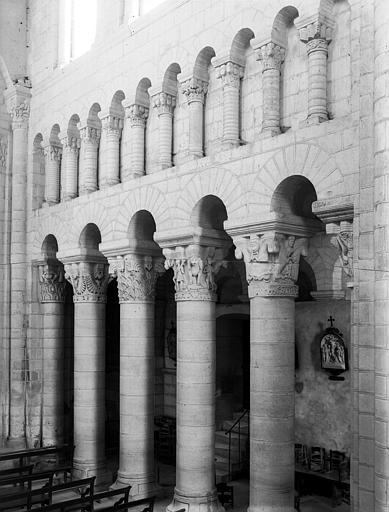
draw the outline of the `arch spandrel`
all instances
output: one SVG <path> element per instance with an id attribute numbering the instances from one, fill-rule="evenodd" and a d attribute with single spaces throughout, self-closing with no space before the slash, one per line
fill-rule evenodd
<path id="1" fill-rule="evenodd" d="M 157 229 L 168 229 L 174 224 L 174 220 L 171 214 L 169 206 L 165 198 L 166 193 L 153 186 L 149 186 L 140 188 L 126 198 L 120 206 L 115 217 L 113 228 L 114 237 L 118 239 L 123 239 L 127 237 L 128 229 L 130 221 L 138 211 L 145 210 L 151 214 L 155 221 Z"/>
<path id="2" fill-rule="evenodd" d="M 306 177 L 312 184 L 316 191 L 318 200 L 344 195 L 344 177 L 334 158 L 327 153 L 319 146 L 315 144 L 297 144 L 283 148 L 257 164 L 258 173 L 253 183 L 253 190 L 248 192 L 251 209 L 250 214 L 266 213 L 270 211 L 271 198 L 277 186 L 285 179 L 293 175 L 300 175 Z"/>
<path id="3" fill-rule="evenodd" d="M 68 222 L 63 218 L 63 214 L 59 215 L 52 214 L 43 218 L 35 217 L 34 221 L 35 225 L 35 230 L 32 226 L 32 231 L 36 233 L 32 245 L 32 249 L 31 260 L 39 260 L 42 256 L 42 246 L 47 236 L 51 235 L 55 237 L 57 242 L 58 248 L 61 249 L 69 244 L 69 235 Z"/>
<path id="4" fill-rule="evenodd" d="M 190 219 L 192 211 L 196 204 L 204 197 L 208 195 L 213 195 L 219 198 L 224 204 L 226 208 L 229 222 L 240 219 L 243 219 L 246 215 L 246 200 L 244 191 L 242 189 L 240 181 L 230 170 L 222 168 L 212 168 L 195 175 L 188 180 L 187 178 L 182 178 L 181 183 L 181 192 L 176 202 L 174 213 L 175 225 L 180 226 L 185 226 L 190 224 Z"/>

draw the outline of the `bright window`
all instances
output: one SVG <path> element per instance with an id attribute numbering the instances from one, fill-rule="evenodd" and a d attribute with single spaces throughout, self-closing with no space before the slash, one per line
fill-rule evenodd
<path id="1" fill-rule="evenodd" d="M 97 0 L 64 0 L 64 24 L 62 38 L 63 36 L 63 51 L 64 61 L 67 62 L 81 56 L 89 50 L 95 39 L 96 32 L 97 10 Z"/>

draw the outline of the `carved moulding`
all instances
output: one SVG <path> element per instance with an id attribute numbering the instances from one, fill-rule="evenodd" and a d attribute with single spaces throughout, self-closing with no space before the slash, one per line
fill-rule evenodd
<path id="1" fill-rule="evenodd" d="M 109 273 L 111 277 L 117 278 L 119 299 L 120 303 L 153 301 L 155 296 L 155 286 L 156 280 L 164 271 L 163 259 L 159 257 L 154 257 L 148 254 L 127 253 L 129 254 L 120 255 L 115 257 L 109 258 Z"/>
<path id="2" fill-rule="evenodd" d="M 101 261 L 82 261 L 67 263 L 65 265 L 65 278 L 73 285 L 74 296 L 73 298 L 74 302 L 89 302 L 106 303 L 106 293 L 109 280 L 108 265 L 105 261 L 99 260 Z"/>
<path id="3" fill-rule="evenodd" d="M 61 261 L 49 259 L 44 262 L 38 263 L 40 290 L 40 303 L 65 303 L 65 290 L 66 282 L 64 272 L 64 268 Z"/>

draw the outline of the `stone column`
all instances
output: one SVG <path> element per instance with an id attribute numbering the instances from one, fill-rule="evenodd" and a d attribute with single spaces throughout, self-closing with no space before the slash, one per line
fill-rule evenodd
<path id="1" fill-rule="evenodd" d="M 95 191 L 98 189 L 97 176 L 97 172 L 99 148 L 99 143 L 101 131 L 99 129 L 87 126 L 85 126 L 80 128 L 81 143 L 80 154 L 79 177 L 79 195 L 87 194 Z"/>
<path id="2" fill-rule="evenodd" d="M 149 108 L 143 106 L 139 104 L 134 104 L 126 107 L 126 114 L 129 120 L 130 130 L 130 165 L 131 175 L 134 177 L 138 177 L 145 174 L 145 132 L 146 124 L 149 112 Z"/>
<path id="3" fill-rule="evenodd" d="M 104 117 L 101 117 L 102 125 L 101 143 L 103 150 L 103 155 L 99 171 L 100 175 L 100 189 L 106 188 L 117 184 L 120 182 L 119 171 L 120 147 L 120 141 L 123 124 L 123 118 L 110 114 L 109 114 Z"/>
<path id="4" fill-rule="evenodd" d="M 28 87 L 20 84 L 16 84 L 3 91 L 12 123 L 12 170 L 11 215 L 12 228 L 10 235 L 10 243 L 9 280 L 7 284 L 10 291 L 9 298 L 10 302 L 8 312 L 10 320 L 9 329 L 10 392 L 9 401 L 9 419 L 8 444 L 13 447 L 23 446 L 25 442 L 25 383 L 26 377 L 24 364 L 25 360 L 26 320 L 25 314 L 26 294 L 26 277 L 27 273 L 26 260 L 26 218 L 27 214 L 26 199 L 28 140 L 28 123 L 30 111 L 29 104 L 31 95 Z"/>
<path id="5" fill-rule="evenodd" d="M 74 439 L 75 448 L 73 468 L 74 476 L 80 478 L 92 475 L 97 475 L 96 482 L 100 485 L 111 482 L 111 478 L 107 472 L 105 462 L 105 323 L 106 293 L 108 282 L 108 265 L 101 261 L 95 262 L 82 261 L 75 263 L 66 263 L 65 268 L 65 277 L 72 284 L 74 292 Z"/>
<path id="6" fill-rule="evenodd" d="M 118 475 L 115 487 L 131 485 L 131 496 L 138 498 L 154 495 L 156 489 L 154 469 L 154 374 L 155 370 L 154 353 L 154 297 L 157 272 L 163 268 L 161 264 L 150 256 L 127 254 L 110 261 L 112 273 L 117 276 L 120 308 L 120 455 Z"/>
<path id="7" fill-rule="evenodd" d="M 173 500 L 166 510 L 173 512 L 179 508 L 192 512 L 207 512 L 222 509 L 216 494 L 214 465 L 215 447 L 215 406 L 216 330 L 215 305 L 216 298 L 214 276 L 217 269 L 215 261 L 213 248 L 189 246 L 182 254 L 182 247 L 174 251 L 165 248 L 164 252 L 166 259 L 165 268 L 173 268 L 177 307 L 177 440 L 176 463 L 176 486 Z"/>
<path id="8" fill-rule="evenodd" d="M 159 121 L 159 161 L 162 169 L 172 167 L 173 126 L 173 114 L 176 103 L 176 97 L 166 92 L 159 92 L 152 97 L 152 101 L 153 107 L 157 109 Z"/>
<path id="9" fill-rule="evenodd" d="M 262 134 L 272 136 L 279 134 L 281 132 L 280 125 L 280 75 L 281 65 L 285 56 L 285 49 L 280 45 L 270 40 L 256 45 L 254 41 L 252 45 L 255 51 L 257 60 L 262 61 L 262 78 L 263 100 L 263 111 Z"/>
<path id="10" fill-rule="evenodd" d="M 374 227 L 374 251 L 375 301 L 374 308 L 375 374 L 375 447 L 374 466 L 375 512 L 389 512 L 389 470 L 388 457 L 389 435 L 389 283 L 388 263 L 389 259 L 389 169 L 388 165 L 389 157 L 389 108 L 388 103 L 389 71 L 389 35 L 388 31 L 389 13 L 387 1 L 377 0 L 374 4 L 375 52 L 374 75 Z M 362 503 L 359 508 L 362 512 Z"/>
<path id="11" fill-rule="evenodd" d="M 188 149 L 190 157 L 195 158 L 200 158 L 204 156 L 204 143 L 203 139 L 204 129 L 204 101 L 208 86 L 208 82 L 199 79 L 194 77 L 192 77 L 182 82 L 181 86 L 183 94 L 187 97 L 187 101 L 189 109 L 189 147 Z"/>
<path id="12" fill-rule="evenodd" d="M 216 69 L 216 77 L 222 80 L 223 88 L 223 144 L 228 147 L 235 147 L 239 146 L 241 142 L 240 137 L 240 88 L 241 80 L 244 74 L 244 66 L 236 63 L 230 60 L 219 59 L 213 63 Z"/>
<path id="13" fill-rule="evenodd" d="M 45 156 L 46 160 L 45 169 L 45 202 L 49 205 L 57 204 L 60 200 L 60 172 L 62 148 L 60 146 L 49 144 L 45 149 Z"/>
<path id="14" fill-rule="evenodd" d="M 301 239 L 276 233 L 268 233 L 264 235 L 254 235 L 233 241 L 237 247 L 236 256 L 245 260 L 250 302 L 250 456 L 250 497 L 249 512 L 294 512 L 294 333 L 295 311 L 294 300 L 298 290 L 295 284 L 298 274 L 300 254 L 307 255 L 307 239 Z"/>
<path id="15" fill-rule="evenodd" d="M 328 44 L 330 44 L 333 25 L 328 19 L 323 21 L 313 20 L 307 21 L 303 19 L 295 23 L 299 31 L 300 40 L 306 44 L 308 59 L 308 110 L 307 123 L 314 124 L 323 122 L 328 120 L 327 100 L 327 68 Z"/>
<path id="16" fill-rule="evenodd" d="M 40 295 L 43 326 L 42 327 L 43 368 L 42 389 L 42 437 L 44 446 L 57 445 L 63 444 L 64 400 L 63 396 L 64 388 L 63 378 L 64 326 L 65 283 L 63 266 L 58 260 L 49 260 L 42 265 L 39 265 Z"/>
<path id="17" fill-rule="evenodd" d="M 78 196 L 78 162 L 80 143 L 80 139 L 72 136 L 70 137 L 66 137 L 62 139 L 63 148 L 62 153 L 62 174 L 61 178 L 62 184 L 62 197 L 65 202 Z"/>

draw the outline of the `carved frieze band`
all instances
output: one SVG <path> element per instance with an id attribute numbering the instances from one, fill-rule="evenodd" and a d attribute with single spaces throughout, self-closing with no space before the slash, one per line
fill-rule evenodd
<path id="1" fill-rule="evenodd" d="M 295 284 L 298 277 L 300 257 L 308 255 L 308 239 L 277 233 L 267 233 L 265 234 L 254 234 L 234 240 L 236 247 L 236 257 L 239 259 L 244 259 L 246 266 L 246 276 L 249 287 L 249 296 L 296 296 L 298 290 Z"/>
<path id="2" fill-rule="evenodd" d="M 41 303 L 49 303 L 56 302 L 61 303 L 65 302 L 65 288 L 66 284 L 63 265 L 58 261 L 53 262 L 48 262 L 38 267 L 39 272 L 40 294 L 40 299 Z"/>
<path id="3" fill-rule="evenodd" d="M 129 120 L 131 127 L 136 126 L 145 127 L 147 119 L 149 114 L 149 110 L 148 108 L 138 104 L 134 104 L 126 107 L 126 115 Z"/>
<path id="4" fill-rule="evenodd" d="M 255 49 L 256 56 L 257 60 L 261 61 L 263 66 L 262 71 L 264 72 L 271 69 L 280 70 L 282 62 L 284 61 L 285 55 L 285 49 L 279 45 L 273 42 L 269 42 Z"/>
<path id="5" fill-rule="evenodd" d="M 228 61 L 216 67 L 216 77 L 222 80 L 223 87 L 233 87 L 239 89 L 240 87 L 240 81 L 243 77 L 244 73 L 244 67 L 231 61 Z"/>
<path id="6" fill-rule="evenodd" d="M 153 107 L 157 109 L 158 115 L 167 114 L 172 115 L 176 104 L 176 97 L 168 93 L 164 92 L 160 92 L 152 96 L 152 103 Z"/>
<path id="7" fill-rule="evenodd" d="M 182 93 L 186 96 L 189 104 L 195 101 L 203 103 L 208 89 L 208 82 L 199 79 L 194 77 L 190 77 L 192 78 L 188 79 L 181 83 L 181 89 Z"/>
<path id="8" fill-rule="evenodd" d="M 2 137 L 0 137 L 0 169 L 4 170 L 6 168 L 7 158 L 8 144 L 6 139 Z"/>
<path id="9" fill-rule="evenodd" d="M 109 279 L 108 266 L 106 263 L 102 263 L 78 262 L 78 263 L 65 264 L 65 278 L 72 284 L 74 293 L 74 302 L 91 302 L 106 303 L 106 293 Z"/>
<path id="10" fill-rule="evenodd" d="M 158 276 L 164 272 L 164 266 L 161 258 L 154 258 L 148 255 L 127 254 L 109 260 L 109 272 L 111 276 L 117 277 L 118 285 L 119 302 L 122 303 L 142 301 L 153 301 L 155 294 L 155 283 Z"/>

